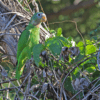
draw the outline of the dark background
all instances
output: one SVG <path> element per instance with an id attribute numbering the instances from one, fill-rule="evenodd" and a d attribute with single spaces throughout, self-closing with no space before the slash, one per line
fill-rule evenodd
<path id="1" fill-rule="evenodd" d="M 66 37 L 72 36 L 76 42 L 80 41 L 82 39 L 78 32 L 77 32 L 75 24 L 76 23 L 66 22 L 54 24 L 50 24 L 50 23 L 59 22 L 63 21 L 70 20 L 77 22 L 77 26 L 79 30 L 84 38 L 85 39 L 90 39 L 92 36 L 99 35 L 100 29 L 99 25 L 100 23 L 100 4 L 99 0 L 40 0 L 42 6 L 44 11 L 47 15 L 49 26 L 50 29 L 57 30 L 57 28 L 61 27 L 63 31 L 63 35 Z M 40 8 L 40 5 L 38 1 L 38 0 L 37 1 L 37 2 L 39 5 Z"/>

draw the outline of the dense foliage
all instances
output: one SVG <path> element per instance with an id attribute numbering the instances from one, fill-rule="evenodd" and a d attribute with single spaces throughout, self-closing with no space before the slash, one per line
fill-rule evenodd
<path id="1" fill-rule="evenodd" d="M 65 81 L 64 85 L 66 90 L 71 91 L 69 92 L 73 93 L 75 92 L 75 88 L 74 90 L 71 84 L 73 79 L 74 81 L 77 77 L 78 78 L 84 77 L 84 75 L 88 77 L 88 78 L 91 82 L 97 78 L 98 78 L 100 74 L 99 73 L 97 62 L 97 53 L 99 49 L 99 45 L 100 43 L 97 41 L 99 41 L 99 37 L 98 39 L 96 38 L 97 39 L 87 40 L 86 38 L 85 43 L 81 41 L 77 43 L 75 42 L 76 47 L 78 47 L 80 51 L 80 54 L 78 56 L 74 57 L 74 58 L 70 56 L 71 54 L 68 55 L 69 60 L 68 62 L 64 62 L 64 61 L 63 57 L 59 62 L 58 64 L 58 60 L 50 60 L 50 62 L 47 63 L 52 63 L 51 67 L 49 64 L 45 65 L 40 63 L 40 66 L 44 67 L 48 67 L 53 70 L 56 69 L 61 69 L 59 70 L 63 72 L 61 73 L 66 73 L 70 72 L 70 75 L 69 75 Z M 37 58 L 41 52 L 43 50 L 47 48 L 47 49 L 49 53 L 48 56 L 49 54 L 49 59 L 50 59 L 50 54 L 53 54 L 54 55 L 56 59 L 59 59 L 59 56 L 61 52 L 62 47 L 70 47 L 68 48 L 72 47 L 72 43 L 74 42 L 72 38 L 73 37 L 70 37 L 66 38 L 61 35 L 62 33 L 62 31 L 58 31 L 59 30 L 61 30 L 61 28 L 58 28 L 57 32 L 57 34 L 55 31 L 55 37 L 54 37 L 47 39 L 43 45 L 36 45 L 36 47 L 35 47 L 33 52 L 35 52 L 34 54 L 35 58 L 34 59 L 36 64 L 38 64 L 40 60 L 38 59 Z M 71 74 L 70 70 L 71 71 L 73 72 Z M 53 58 L 51 57 L 51 59 L 55 59 Z M 97 37 L 96 35 L 95 37 Z M 77 66 L 74 66 L 75 65 Z M 85 74 L 82 74 L 83 73 Z"/>

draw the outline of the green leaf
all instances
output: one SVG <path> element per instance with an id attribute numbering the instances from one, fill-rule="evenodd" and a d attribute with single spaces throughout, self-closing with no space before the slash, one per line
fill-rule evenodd
<path id="1" fill-rule="evenodd" d="M 84 59 L 84 55 L 80 54 L 75 58 L 75 62 L 76 62 L 82 59 L 83 57 Z"/>
<path id="2" fill-rule="evenodd" d="M 73 93 L 74 92 L 73 88 L 71 84 L 71 80 L 72 81 L 70 77 L 68 77 L 65 82 L 64 85 L 65 89 L 70 92 Z"/>
<path id="3" fill-rule="evenodd" d="M 60 54 L 62 47 L 59 40 L 56 38 L 54 38 L 51 42 L 51 43 L 48 48 L 49 48 L 49 49 L 55 56 L 56 54 L 59 55 Z"/>
<path id="4" fill-rule="evenodd" d="M 44 64 L 40 59 L 39 66 L 41 66 L 43 68 L 47 66 L 45 62 Z"/>
<path id="5" fill-rule="evenodd" d="M 96 70 L 93 74 L 92 76 L 94 79 L 100 77 L 100 71 Z"/>
<path id="6" fill-rule="evenodd" d="M 60 40 L 58 39 L 60 38 L 54 37 L 53 38 L 49 38 L 46 42 L 45 40 L 45 46 L 51 51 L 53 55 L 59 55 L 61 51 L 62 47 L 62 44 Z"/>
<path id="7" fill-rule="evenodd" d="M 55 35 L 56 31 L 54 30 L 50 30 L 50 33 L 54 33 Z"/>
<path id="8" fill-rule="evenodd" d="M 62 44 L 63 46 L 70 47 L 70 42 L 64 37 L 56 37 Z"/>
<path id="9" fill-rule="evenodd" d="M 75 75 L 81 70 L 78 68 L 76 68 L 73 73 Z"/>
<path id="10" fill-rule="evenodd" d="M 96 70 L 96 68 L 92 66 L 93 67 L 88 67 L 86 70 L 90 73 L 97 71 Z"/>
<path id="11" fill-rule="evenodd" d="M 90 40 L 86 40 L 86 44 L 91 45 L 92 45 L 92 42 Z"/>
<path id="12" fill-rule="evenodd" d="M 36 65 L 39 66 L 40 59 L 39 56 L 44 47 L 42 44 L 38 44 L 34 46 L 33 49 L 33 54 L 34 60 Z"/>
<path id="13" fill-rule="evenodd" d="M 67 40 L 65 37 L 61 37 L 59 36 L 57 37 L 50 38 L 45 41 L 45 46 L 48 47 L 51 52 L 55 55 L 55 54 L 59 55 L 63 46 L 70 47 L 72 46 L 72 42 L 71 44 L 72 38 L 70 36 Z"/>
<path id="14" fill-rule="evenodd" d="M 57 41 L 52 43 L 49 47 L 49 48 L 52 52 L 55 56 L 56 54 L 59 55 L 61 51 L 62 48 L 58 40 Z"/>
<path id="15" fill-rule="evenodd" d="M 90 63 L 85 63 L 83 66 L 82 70 L 84 70 L 90 67 L 95 67 Z"/>
<path id="16" fill-rule="evenodd" d="M 78 72 L 74 75 L 73 73 L 72 75 L 72 79 L 75 79 L 80 77 L 80 73 Z"/>
<path id="17" fill-rule="evenodd" d="M 76 68 L 73 72 L 72 78 L 75 79 L 80 77 L 80 72 L 79 74 L 80 70 L 79 68 Z"/>
<path id="18" fill-rule="evenodd" d="M 84 62 L 86 63 L 84 64 L 88 63 L 86 64 L 90 63 L 95 64 L 97 63 L 97 59 L 96 56 L 95 56 L 91 58 Z"/>
<path id="19" fill-rule="evenodd" d="M 79 46 L 80 53 L 82 53 L 83 55 L 85 48 L 84 49 L 84 44 L 81 40 L 77 45 L 78 48 Z"/>
<path id="20" fill-rule="evenodd" d="M 57 36 L 61 36 L 62 32 L 62 28 L 58 28 L 57 32 Z"/>
<path id="21" fill-rule="evenodd" d="M 95 52 L 96 52 L 96 47 L 93 45 L 87 45 L 86 48 L 86 53 L 87 55 L 92 53 Z"/>
<path id="22" fill-rule="evenodd" d="M 73 41 L 73 39 L 70 35 L 67 39 L 69 40 L 67 41 L 71 41 L 69 42 Z"/>
<path id="23" fill-rule="evenodd" d="M 67 38 L 67 40 L 69 44 L 70 47 L 72 47 L 73 42 L 72 44 L 73 38 L 71 36 Z"/>

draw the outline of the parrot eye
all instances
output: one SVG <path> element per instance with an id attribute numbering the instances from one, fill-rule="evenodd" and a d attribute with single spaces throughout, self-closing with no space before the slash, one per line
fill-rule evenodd
<path id="1" fill-rule="evenodd" d="M 40 14 L 37 15 L 40 16 Z"/>

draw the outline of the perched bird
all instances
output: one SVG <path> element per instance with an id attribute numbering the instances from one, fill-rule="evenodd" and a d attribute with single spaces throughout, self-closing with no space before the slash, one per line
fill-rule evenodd
<path id="1" fill-rule="evenodd" d="M 25 64 L 28 59 L 30 59 L 33 52 L 33 48 L 35 44 L 39 44 L 39 37 L 40 39 L 39 35 L 40 31 L 40 26 L 41 22 L 45 22 L 47 19 L 45 14 L 41 12 L 38 12 L 34 14 L 31 19 L 28 26 L 26 28 L 22 33 L 20 37 L 18 42 L 17 55 L 17 62 L 18 60 L 16 74 L 16 78 L 19 79 L 23 71 L 24 67 Z"/>

